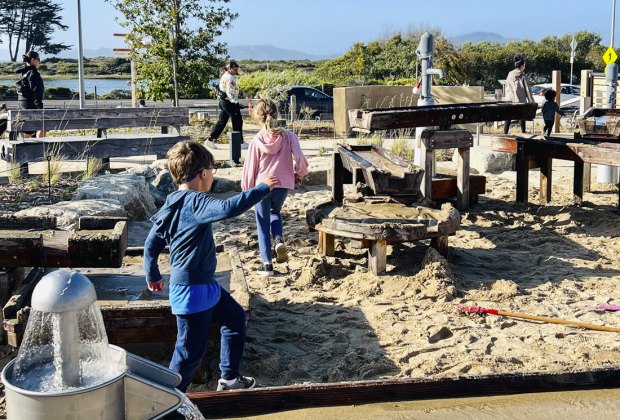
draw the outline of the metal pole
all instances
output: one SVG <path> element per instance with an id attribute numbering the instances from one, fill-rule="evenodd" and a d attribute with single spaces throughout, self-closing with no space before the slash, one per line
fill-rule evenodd
<path id="1" fill-rule="evenodd" d="M 176 108 L 179 104 L 178 90 L 177 75 L 177 45 L 178 27 L 177 29 L 178 21 L 178 2 L 174 0 L 174 13 L 173 38 L 173 49 L 172 62 L 174 94 L 174 105 Z"/>
<path id="2" fill-rule="evenodd" d="M 612 18 L 611 37 L 611 45 L 612 49 L 614 47 L 615 29 L 615 14 L 616 4 L 616 0 L 612 0 Z"/>
<path id="3" fill-rule="evenodd" d="M 78 36 L 78 77 L 79 97 L 80 109 L 85 108 L 84 87 L 84 81 L 83 58 L 82 33 L 81 24 L 81 5 L 80 0 L 77 0 Z"/>

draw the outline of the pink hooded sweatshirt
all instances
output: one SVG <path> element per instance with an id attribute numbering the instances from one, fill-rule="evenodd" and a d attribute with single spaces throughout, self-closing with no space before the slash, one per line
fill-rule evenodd
<path id="1" fill-rule="evenodd" d="M 255 186 L 258 181 L 270 176 L 277 176 L 281 183 L 280 188 L 295 189 L 295 173 L 305 177 L 308 172 L 308 162 L 301 149 L 298 139 L 295 134 L 288 130 L 284 130 L 279 134 L 271 133 L 262 128 L 255 136 L 249 146 L 243 169 L 243 177 L 241 182 L 242 190 L 245 191 Z"/>

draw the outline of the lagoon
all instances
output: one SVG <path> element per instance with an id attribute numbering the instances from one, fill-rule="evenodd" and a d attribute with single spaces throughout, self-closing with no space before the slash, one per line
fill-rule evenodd
<path id="1" fill-rule="evenodd" d="M 115 89 L 130 90 L 130 79 L 84 79 L 85 89 L 86 93 L 95 93 L 95 86 L 97 90 L 97 95 L 100 95 L 108 93 Z M 47 80 L 43 77 L 45 88 L 58 87 L 65 87 L 77 92 L 78 90 L 78 79 L 51 79 Z M 0 85 L 13 85 L 17 80 L 4 79 L 0 79 Z"/>

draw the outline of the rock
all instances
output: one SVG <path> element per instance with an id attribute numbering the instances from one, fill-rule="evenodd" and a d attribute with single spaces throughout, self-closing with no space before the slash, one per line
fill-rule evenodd
<path id="1" fill-rule="evenodd" d="M 125 217 L 126 213 L 123 207 L 118 200 L 110 199 L 88 199 L 90 200 L 70 201 L 59 202 L 55 204 L 29 208 L 15 213 L 15 216 L 55 216 L 57 221 L 57 227 L 63 229 L 71 228 L 78 220 L 82 216 L 108 216 Z"/>
<path id="2" fill-rule="evenodd" d="M 177 190 L 177 187 L 173 180 L 172 176 L 168 170 L 161 170 L 154 180 L 150 182 L 149 187 L 151 194 L 154 199 L 156 207 L 161 207 L 164 203 L 166 199 L 167 195 Z"/>
<path id="3" fill-rule="evenodd" d="M 214 193 L 237 192 L 241 192 L 241 184 L 240 180 L 235 180 L 224 178 L 217 177 L 215 178 L 212 186 L 210 192 Z"/>
<path id="4" fill-rule="evenodd" d="M 512 170 L 514 158 L 514 155 L 510 153 L 498 152 L 486 147 L 472 147 L 470 155 L 470 168 L 472 169 L 472 173 L 492 173 L 496 174 Z M 453 161 L 456 161 L 457 157 L 457 153 L 454 154 Z"/>
<path id="5" fill-rule="evenodd" d="M 158 171 L 163 170 L 168 170 L 168 160 L 166 159 L 159 159 L 152 162 L 151 166 Z"/>
<path id="6" fill-rule="evenodd" d="M 155 203 L 143 176 L 128 174 L 110 174 L 91 178 L 81 182 L 76 191 L 73 200 L 96 199 L 113 199 L 118 201 L 124 208 L 130 220 L 144 220 L 154 214 L 156 210 Z"/>
<path id="7" fill-rule="evenodd" d="M 157 174 L 158 171 L 154 167 L 147 165 L 141 165 L 132 167 L 118 174 L 132 174 L 142 176 L 147 180 L 154 178 Z"/>

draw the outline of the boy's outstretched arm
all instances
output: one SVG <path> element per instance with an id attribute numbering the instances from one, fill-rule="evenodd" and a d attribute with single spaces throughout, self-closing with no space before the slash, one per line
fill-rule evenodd
<path id="1" fill-rule="evenodd" d="M 194 215 L 199 223 L 210 223 L 238 216 L 259 202 L 270 193 L 270 190 L 280 185 L 280 180 L 276 177 L 272 176 L 264 179 L 253 188 L 225 200 L 220 200 L 207 195 L 203 195 L 200 200 L 195 201 Z"/>
<path id="2" fill-rule="evenodd" d="M 163 291 L 163 280 L 158 265 L 158 257 L 166 245 L 165 240 L 156 234 L 156 226 L 154 223 L 144 244 L 144 267 L 147 284 L 149 290 L 154 292 Z"/>

